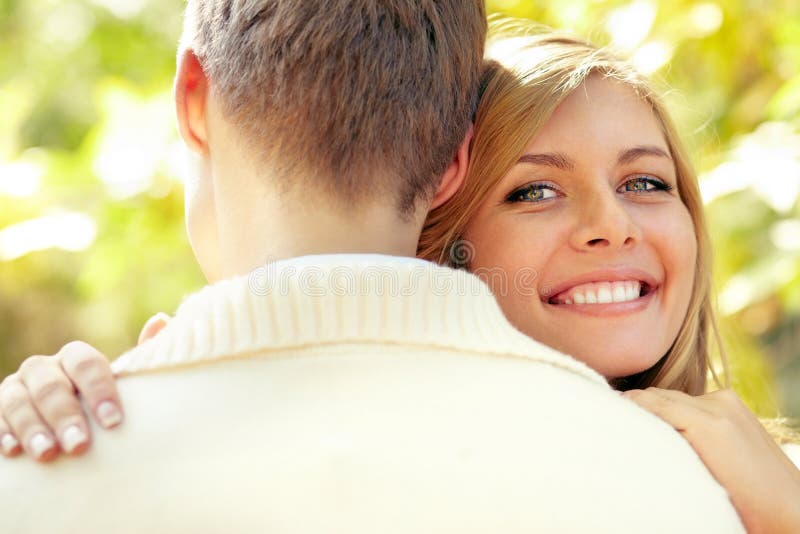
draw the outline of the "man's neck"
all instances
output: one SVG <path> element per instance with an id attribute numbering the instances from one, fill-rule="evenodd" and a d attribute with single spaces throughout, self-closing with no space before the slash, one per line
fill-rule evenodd
<path id="1" fill-rule="evenodd" d="M 245 198 L 239 197 L 232 208 L 219 210 L 220 241 L 222 245 L 224 278 L 244 274 L 268 262 L 306 255 L 348 253 L 381 254 L 397 256 L 415 256 L 424 217 L 416 216 L 411 222 L 403 220 L 395 207 L 388 203 L 384 207 L 377 204 L 361 206 L 357 209 L 334 208 L 324 201 L 315 200 L 314 196 L 298 190 L 280 195 L 267 195 Z"/>

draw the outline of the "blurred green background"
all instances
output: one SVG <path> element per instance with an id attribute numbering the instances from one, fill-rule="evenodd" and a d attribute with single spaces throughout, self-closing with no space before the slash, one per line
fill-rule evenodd
<path id="1" fill-rule="evenodd" d="M 142 323 L 156 311 L 173 312 L 182 297 L 204 284 L 183 232 L 181 183 L 185 162 L 174 127 L 170 91 L 183 5 L 180 0 L 0 0 L 0 377 L 15 370 L 24 356 L 53 353 L 72 338 L 86 340 L 112 357 L 134 344 Z M 645 1 L 589 0 L 488 0 L 489 12 L 529 18 L 558 28 L 570 29 L 599 43 L 611 43 L 669 89 L 669 104 L 695 155 L 716 248 L 716 277 L 719 303 L 735 388 L 759 414 L 800 416 L 800 46 L 800 3 L 796 0 Z"/>

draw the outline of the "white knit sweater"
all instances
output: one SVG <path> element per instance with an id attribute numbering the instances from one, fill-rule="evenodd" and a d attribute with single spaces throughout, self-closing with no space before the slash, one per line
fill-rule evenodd
<path id="1" fill-rule="evenodd" d="M 612 391 L 601 377 L 582 364 L 527 338 L 508 324 L 488 289 L 475 276 L 416 260 L 376 256 L 325 256 L 288 260 L 202 290 L 185 301 L 168 327 L 154 339 L 114 362 L 126 411 L 126 423 L 113 432 L 94 431 L 95 444 L 86 456 L 44 468 L 28 460 L 4 464 L 0 484 L 0 513 L 4 533 L 82 532 L 459 533 L 597 532 L 602 533 L 739 533 L 744 531 L 727 497 L 685 440 L 672 428 Z"/>
<path id="2" fill-rule="evenodd" d="M 469 353 L 528 359 L 562 368 L 608 389 L 604 378 L 585 365 L 523 335 L 508 323 L 488 287 L 476 277 L 464 271 L 449 269 L 418 259 L 376 255 L 326 255 L 305 257 L 266 265 L 247 276 L 223 281 L 207 287 L 186 299 L 167 328 L 154 340 L 132 350 L 113 362 L 112 367 L 118 376 L 144 371 L 237 357 L 260 351 L 277 352 L 309 346 L 348 343 L 389 344 L 426 349 L 447 349 Z"/>

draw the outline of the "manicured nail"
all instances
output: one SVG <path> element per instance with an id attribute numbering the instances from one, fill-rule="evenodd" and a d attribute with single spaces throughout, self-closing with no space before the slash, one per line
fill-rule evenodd
<path id="1" fill-rule="evenodd" d="M 114 403 L 110 401 L 103 401 L 97 408 L 97 415 L 102 425 L 106 428 L 114 427 L 122 422 L 122 415 L 120 411 Z"/>
<path id="2" fill-rule="evenodd" d="M 9 434 L 4 434 L 0 440 L 0 447 L 2 447 L 3 453 L 7 455 L 11 454 L 19 445 L 18 441 L 13 435 Z"/>
<path id="3" fill-rule="evenodd" d="M 55 444 L 54 444 L 53 440 L 43 433 L 37 433 L 30 439 L 30 449 L 35 458 L 40 458 L 47 452 L 53 448 Z"/>
<path id="4" fill-rule="evenodd" d="M 62 448 L 66 453 L 71 454 L 80 446 L 86 443 L 87 437 L 83 430 L 76 425 L 70 426 L 63 432 L 61 442 Z"/>

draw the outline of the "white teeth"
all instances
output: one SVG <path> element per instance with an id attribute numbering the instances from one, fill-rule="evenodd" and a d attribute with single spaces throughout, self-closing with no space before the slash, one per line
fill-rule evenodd
<path id="1" fill-rule="evenodd" d="M 626 288 L 630 286 L 627 283 L 623 284 L 613 284 L 613 302 L 624 302 L 628 300 L 627 294 L 627 290 Z"/>
<path id="2" fill-rule="evenodd" d="M 562 303 L 570 305 L 573 304 L 603 304 L 628 302 L 639 298 L 641 291 L 641 282 L 637 281 L 622 281 L 618 282 L 603 282 L 586 284 L 575 288 L 569 292 L 569 297 L 564 299 Z"/>
<path id="3" fill-rule="evenodd" d="M 639 297 L 640 289 L 640 283 L 636 282 L 627 282 L 626 285 L 626 296 L 627 300 L 633 300 Z"/>
<path id="4" fill-rule="evenodd" d="M 600 304 L 605 304 L 613 302 L 612 292 L 610 287 L 607 283 L 598 288 L 597 293 L 597 302 Z"/>

